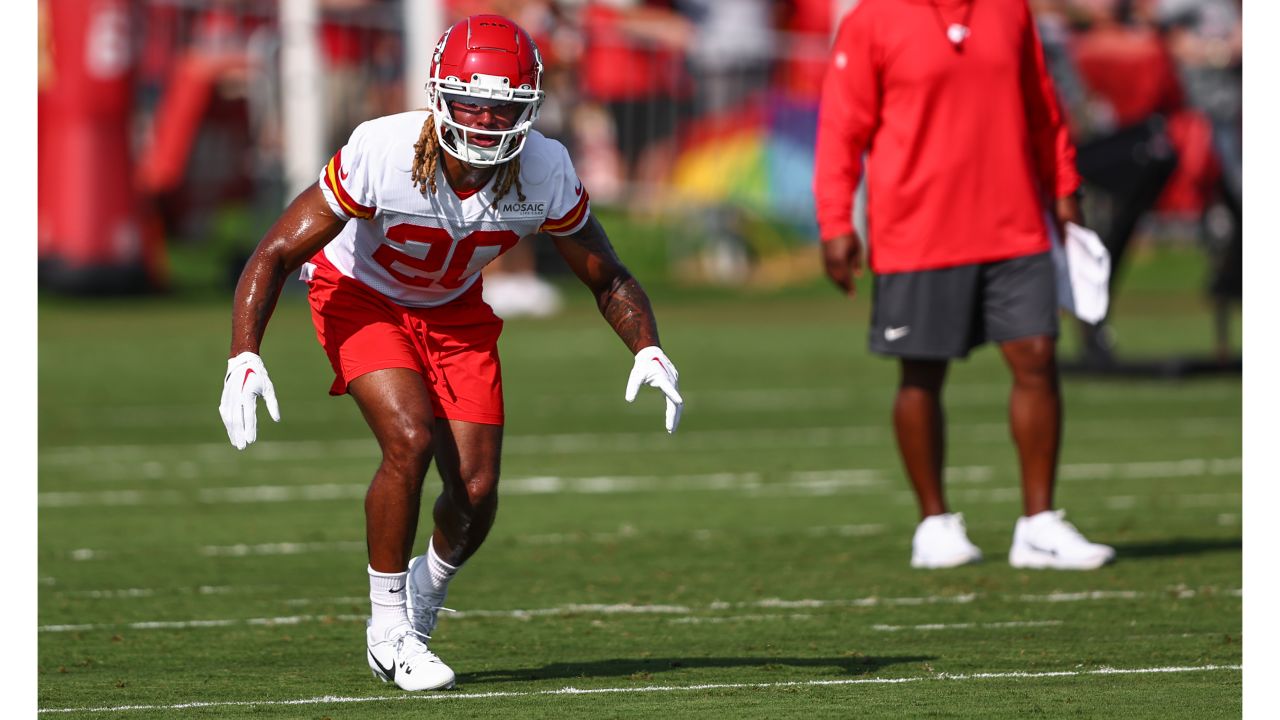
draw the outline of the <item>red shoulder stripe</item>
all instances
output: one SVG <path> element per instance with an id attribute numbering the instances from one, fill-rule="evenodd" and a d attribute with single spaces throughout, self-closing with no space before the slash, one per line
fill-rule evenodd
<path id="1" fill-rule="evenodd" d="M 325 181 L 343 209 L 349 216 L 365 219 L 371 218 L 374 214 L 376 208 L 365 206 L 355 201 L 350 195 L 340 181 L 338 174 L 341 167 L 341 150 L 339 150 L 330 161 L 326 168 Z"/>

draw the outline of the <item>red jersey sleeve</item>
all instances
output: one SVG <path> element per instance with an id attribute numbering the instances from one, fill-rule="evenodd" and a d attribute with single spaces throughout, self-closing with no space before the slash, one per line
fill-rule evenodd
<path id="1" fill-rule="evenodd" d="M 1056 89 L 1048 72 L 1044 57 L 1044 51 L 1031 12 L 1024 1 L 1022 5 L 1024 14 L 1021 81 L 1033 154 L 1043 190 L 1055 197 L 1065 197 L 1075 191 L 1081 182 L 1076 165 L 1076 150 L 1070 138 L 1070 132 L 1059 103 Z"/>
<path id="2" fill-rule="evenodd" d="M 819 107 L 815 165 L 813 185 L 820 236 L 824 240 L 853 231 L 852 217 L 853 197 L 862 172 L 862 157 L 869 145 L 878 126 L 881 102 L 880 64 L 873 39 L 874 33 L 869 12 L 861 5 L 849 13 L 841 24 L 826 67 Z"/>

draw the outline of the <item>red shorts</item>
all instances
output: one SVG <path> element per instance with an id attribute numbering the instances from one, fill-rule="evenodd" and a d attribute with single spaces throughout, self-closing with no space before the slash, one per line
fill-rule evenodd
<path id="1" fill-rule="evenodd" d="M 318 339 L 325 350 L 336 375 L 329 394 L 344 395 L 351 380 L 373 371 L 392 368 L 413 369 L 423 375 L 436 417 L 500 426 L 504 421 L 503 395 L 497 341 L 504 323 L 482 299 L 480 281 L 458 298 L 437 308 L 415 308 L 399 305 L 360 282 L 339 273 L 321 252 L 310 260 L 316 267 L 310 286 L 309 301 Z"/>

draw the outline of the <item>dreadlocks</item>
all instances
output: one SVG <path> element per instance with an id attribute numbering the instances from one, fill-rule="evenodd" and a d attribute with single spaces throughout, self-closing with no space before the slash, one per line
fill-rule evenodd
<path id="1" fill-rule="evenodd" d="M 414 147 L 415 153 L 413 161 L 411 179 L 424 195 L 436 192 L 435 176 L 440 154 L 439 142 L 435 128 L 434 116 L 429 113 L 421 131 L 420 136 Z M 520 160 L 518 156 L 499 166 L 494 198 L 491 207 L 496 208 L 500 199 L 506 195 L 514 185 L 519 200 L 523 202 L 526 198 L 523 192 L 520 180 Z"/>

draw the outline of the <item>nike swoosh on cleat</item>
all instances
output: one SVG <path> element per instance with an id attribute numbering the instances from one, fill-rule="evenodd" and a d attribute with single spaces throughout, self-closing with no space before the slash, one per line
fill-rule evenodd
<path id="1" fill-rule="evenodd" d="M 1056 549 L 1052 549 L 1042 548 L 1036 545 L 1031 543 L 1027 543 L 1028 547 L 1037 552 L 1048 554 L 1055 558 L 1058 557 L 1058 552 Z"/>
<path id="2" fill-rule="evenodd" d="M 382 665 L 375 654 L 371 651 L 368 652 L 370 657 L 378 668 L 388 679 L 394 681 L 396 670 L 394 660 L 390 667 L 386 667 Z"/>

